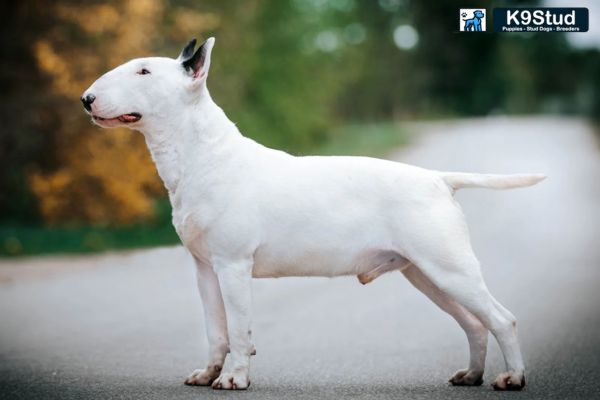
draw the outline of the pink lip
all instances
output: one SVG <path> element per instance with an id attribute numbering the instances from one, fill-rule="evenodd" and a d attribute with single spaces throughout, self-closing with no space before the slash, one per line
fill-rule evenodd
<path id="1" fill-rule="evenodd" d="M 92 115 L 92 119 L 101 125 L 112 125 L 112 123 L 133 123 L 139 121 L 142 117 L 142 115 L 134 112 L 135 113 L 130 113 L 121 115 L 117 117 L 111 118 L 104 118 L 96 115 Z"/>

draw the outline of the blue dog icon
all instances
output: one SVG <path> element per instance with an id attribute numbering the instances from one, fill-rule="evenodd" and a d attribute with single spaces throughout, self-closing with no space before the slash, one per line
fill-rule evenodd
<path id="1" fill-rule="evenodd" d="M 475 10 L 473 13 L 473 18 L 469 19 L 463 19 L 464 22 L 465 20 L 464 31 L 482 31 L 482 28 L 481 19 L 485 17 L 483 11 L 479 10 Z M 463 13 L 462 16 L 466 18 L 466 13 Z"/>

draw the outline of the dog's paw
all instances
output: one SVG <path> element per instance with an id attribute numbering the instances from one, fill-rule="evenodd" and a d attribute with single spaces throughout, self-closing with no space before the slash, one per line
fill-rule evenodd
<path id="1" fill-rule="evenodd" d="M 244 390 L 248 388 L 250 384 L 250 381 L 248 375 L 247 370 L 238 370 L 226 373 L 222 373 L 218 378 L 213 381 L 212 386 L 213 389 L 240 390 Z"/>
<path id="2" fill-rule="evenodd" d="M 200 386 L 209 386 L 219 375 L 221 371 L 221 367 L 217 365 L 209 366 L 207 368 L 194 370 L 190 376 L 183 382 L 187 385 Z"/>
<path id="3" fill-rule="evenodd" d="M 454 386 L 480 386 L 483 382 L 483 371 L 478 370 L 466 369 L 458 370 L 449 381 L 450 384 Z"/>
<path id="4" fill-rule="evenodd" d="M 525 385 L 525 378 L 523 373 L 510 372 L 506 372 L 499 375 L 492 384 L 493 390 L 521 390 Z"/>

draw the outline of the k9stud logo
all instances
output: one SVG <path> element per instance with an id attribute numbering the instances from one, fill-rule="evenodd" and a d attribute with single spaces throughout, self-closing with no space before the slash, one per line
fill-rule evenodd
<path id="1" fill-rule="evenodd" d="M 477 32 L 486 31 L 486 17 L 487 13 L 486 9 L 459 9 L 459 30 L 462 32 Z"/>
<path id="2" fill-rule="evenodd" d="M 587 8 L 547 8 L 540 7 L 536 8 L 494 8 L 493 13 L 493 23 L 495 32 L 587 32 L 589 27 L 589 12 Z"/>

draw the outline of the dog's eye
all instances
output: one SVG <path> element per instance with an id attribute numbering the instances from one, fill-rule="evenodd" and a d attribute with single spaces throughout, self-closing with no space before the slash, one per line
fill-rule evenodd
<path id="1" fill-rule="evenodd" d="M 150 71 L 144 68 L 143 68 L 136 73 L 139 75 L 143 75 L 150 74 Z"/>

